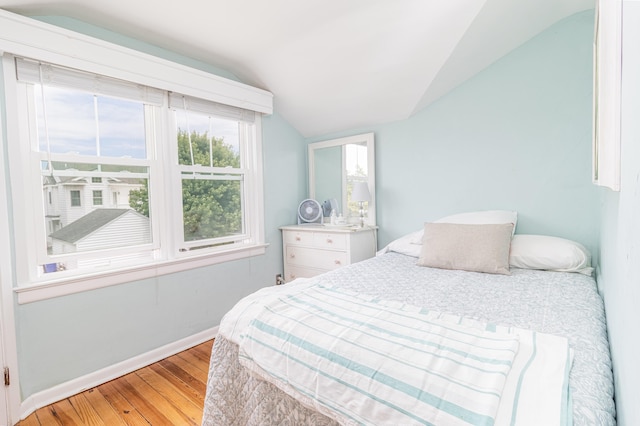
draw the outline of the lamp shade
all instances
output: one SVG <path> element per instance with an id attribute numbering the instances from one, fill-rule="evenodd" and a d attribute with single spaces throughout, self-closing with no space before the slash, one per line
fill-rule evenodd
<path id="1" fill-rule="evenodd" d="M 357 202 L 369 202 L 371 198 L 367 182 L 354 182 L 351 196 L 351 200 Z"/>

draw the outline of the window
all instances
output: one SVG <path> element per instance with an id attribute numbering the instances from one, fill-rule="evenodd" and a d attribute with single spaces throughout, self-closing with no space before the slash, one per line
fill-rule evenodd
<path id="1" fill-rule="evenodd" d="M 98 271 L 105 272 L 194 258 L 202 264 L 202 256 L 213 258 L 229 252 L 262 245 L 261 175 L 258 127 L 260 117 L 251 111 L 218 103 L 29 59 L 15 58 L 16 76 L 15 80 L 20 141 L 12 144 L 12 155 L 21 165 L 22 180 L 14 180 L 16 185 L 24 184 L 28 193 L 49 198 L 49 203 L 35 202 L 32 196 L 24 197 L 24 205 L 32 214 L 24 220 L 23 227 L 34 229 L 24 248 L 37 256 L 23 256 L 24 271 L 19 280 L 21 284 L 31 284 L 57 277 L 80 277 Z M 52 195 L 70 200 L 70 207 L 51 202 Z M 83 203 L 82 196 L 93 201 Z"/>
<path id="2" fill-rule="evenodd" d="M 71 207 L 80 207 L 81 205 L 81 194 L 79 190 L 70 190 L 70 199 L 71 199 L 70 203 Z"/>
<path id="3" fill-rule="evenodd" d="M 248 238 L 247 221 L 245 203 L 247 164 L 247 143 L 241 143 L 241 140 L 250 140 L 254 115 L 246 113 L 238 109 L 222 108 L 217 104 L 173 94 L 170 97 L 170 104 L 174 115 L 176 148 L 178 156 L 176 165 L 180 178 L 182 217 L 182 233 L 179 237 L 183 251 L 228 244 Z"/>
<path id="4" fill-rule="evenodd" d="M 103 205 L 102 192 L 101 190 L 93 190 L 93 205 L 96 206 L 101 206 Z"/>
<path id="5" fill-rule="evenodd" d="M 620 191 L 620 166 L 621 156 L 620 133 L 621 118 L 620 114 L 622 66 L 622 41 L 621 37 L 622 17 L 622 2 L 598 0 L 596 6 L 594 40 L 593 138 L 592 171 L 594 183 L 616 191 Z"/>

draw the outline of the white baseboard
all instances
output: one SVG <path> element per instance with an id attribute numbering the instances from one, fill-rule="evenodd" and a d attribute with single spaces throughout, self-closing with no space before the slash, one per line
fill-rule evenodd
<path id="1" fill-rule="evenodd" d="M 218 327 L 216 326 L 193 335 L 113 365 L 36 393 L 30 396 L 23 401 L 20 408 L 21 414 L 20 419 L 24 419 L 38 409 L 46 406 L 102 384 L 154 363 L 204 342 L 213 339 L 217 335 Z"/>

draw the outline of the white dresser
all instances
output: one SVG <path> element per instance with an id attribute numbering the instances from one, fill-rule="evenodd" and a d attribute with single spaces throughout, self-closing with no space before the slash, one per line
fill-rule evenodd
<path id="1" fill-rule="evenodd" d="M 376 250 L 376 229 L 368 227 L 362 228 L 341 228 L 318 225 L 293 225 L 281 227 L 283 239 L 284 281 L 288 282 L 300 277 L 309 277 L 375 256 Z"/>

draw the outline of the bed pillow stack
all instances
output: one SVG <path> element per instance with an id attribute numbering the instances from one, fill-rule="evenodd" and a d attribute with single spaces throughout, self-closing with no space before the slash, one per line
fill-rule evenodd
<path id="1" fill-rule="evenodd" d="M 483 211 L 469 212 L 452 215 L 441 218 L 433 222 L 434 223 L 472 224 L 478 225 L 497 224 L 513 224 L 512 236 L 515 232 L 517 221 L 517 211 L 499 210 L 490 210 L 488 211 Z M 412 234 L 410 242 L 414 244 L 423 244 L 422 237 L 423 239 L 424 229 Z"/>
<path id="2" fill-rule="evenodd" d="M 422 229 L 395 240 L 386 247 L 385 251 L 392 251 L 419 258 L 418 265 L 450 269 L 455 269 L 502 274 L 509 274 L 509 267 L 516 268 L 581 273 L 589 276 L 593 272 L 590 253 L 585 247 L 574 241 L 552 236 L 514 234 L 517 223 L 517 211 L 493 210 L 464 213 L 448 216 L 426 224 Z M 511 235 L 507 230 L 511 224 Z"/>

